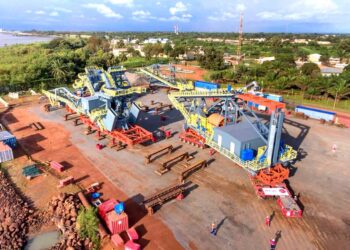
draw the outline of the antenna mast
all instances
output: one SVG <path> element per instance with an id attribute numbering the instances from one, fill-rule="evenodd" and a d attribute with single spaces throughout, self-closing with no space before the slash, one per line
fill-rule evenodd
<path id="1" fill-rule="evenodd" d="M 240 61 L 244 58 L 243 57 L 241 53 L 243 41 L 243 13 L 241 13 L 240 18 L 239 36 L 239 39 L 237 49 L 237 58 L 238 62 L 242 62 Z"/>

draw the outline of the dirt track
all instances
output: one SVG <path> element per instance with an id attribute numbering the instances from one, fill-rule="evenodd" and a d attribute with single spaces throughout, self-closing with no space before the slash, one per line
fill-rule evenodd
<path id="1" fill-rule="evenodd" d="M 221 156 L 215 155 L 215 161 L 205 170 L 192 175 L 190 179 L 195 185 L 188 196 L 182 202 L 171 202 L 165 205 L 151 218 L 135 210 L 135 218 L 142 217 L 138 224 L 144 224 L 147 232 L 143 237 L 151 242 L 145 243 L 149 249 L 175 249 L 180 247 L 169 230 L 165 228 L 163 222 L 167 225 L 184 248 L 189 249 L 268 249 L 268 240 L 280 229 L 282 233 L 277 249 L 347 249 L 350 243 L 350 211 L 350 194 L 348 182 L 350 175 L 349 163 L 350 159 L 350 130 L 322 125 L 312 120 L 305 121 L 287 117 L 285 125 L 285 140 L 300 151 L 293 175 L 290 179 L 290 184 L 296 194 L 300 193 L 300 200 L 305 209 L 303 219 L 287 219 L 282 216 L 275 200 L 262 201 L 256 198 L 245 171 Z M 96 143 L 93 135 L 84 136 L 82 126 L 74 127 L 71 122 L 63 122 L 63 110 L 50 113 L 41 113 L 40 107 L 14 109 L 8 117 L 8 121 L 16 121 L 9 125 L 13 129 L 17 129 L 16 136 L 21 138 L 32 138 L 27 146 L 33 146 L 33 156 L 46 160 L 67 161 L 73 165 L 69 172 L 81 180 L 82 185 L 96 181 L 105 181 L 104 194 L 109 197 L 113 196 L 123 200 L 128 196 L 137 201 L 139 192 L 146 195 L 177 179 L 176 169 L 161 177 L 154 174 L 154 170 L 159 166 L 157 161 L 145 168 L 141 154 L 162 143 L 180 144 L 176 136 L 168 141 L 158 143 L 146 148 L 141 146 L 134 149 L 117 152 L 107 149 L 96 151 L 94 147 Z M 145 126 L 152 130 L 160 126 L 177 131 L 181 130 L 182 122 L 176 110 L 164 113 L 168 120 L 159 124 L 159 117 L 148 117 L 144 121 Z M 28 137 L 34 132 L 23 127 L 33 120 L 42 122 L 46 128 L 41 133 L 43 137 Z M 217 238 L 209 236 L 209 225 L 214 220 L 222 222 Z M 152 98 L 166 103 L 165 95 L 158 94 L 142 97 L 142 102 L 147 106 Z M 264 218 L 274 210 L 275 214 L 270 228 L 264 227 Z M 196 157 L 208 158 L 208 150 L 197 152 Z M 185 144 L 181 150 L 198 151 L 192 147 Z M 333 154 L 331 148 L 334 143 L 339 147 Z"/>
<path id="2" fill-rule="evenodd" d="M 60 125 L 56 123 L 48 122 L 37 117 L 35 113 L 29 111 L 28 105 L 16 108 L 3 115 L 2 122 L 6 124 L 15 135 L 22 146 L 33 158 L 44 162 L 45 161 L 53 160 L 61 163 L 69 169 L 64 173 L 66 176 L 73 175 L 80 186 L 85 187 L 92 183 L 97 182 L 103 183 L 102 189 L 103 199 L 114 198 L 122 201 L 126 201 L 126 211 L 129 216 L 129 222 L 131 226 L 135 226 L 142 238 L 140 241 L 141 245 L 147 249 L 181 249 L 170 230 L 158 219 L 146 216 L 146 212 L 133 201 L 128 199 L 127 195 L 115 186 L 104 176 L 94 168 L 93 163 L 86 159 L 71 142 L 69 133 Z M 33 131 L 28 125 L 33 121 L 42 123 L 45 129 L 40 131 Z M 39 200 L 40 192 L 36 192 Z M 36 107 L 41 110 L 41 104 Z M 111 249 L 110 246 L 105 249 Z M 39 204 L 44 206 L 47 204 Z"/>

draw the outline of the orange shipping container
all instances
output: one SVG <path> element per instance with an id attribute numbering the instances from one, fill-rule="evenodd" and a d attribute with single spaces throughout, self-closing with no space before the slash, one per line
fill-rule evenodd
<path id="1" fill-rule="evenodd" d="M 106 222 L 107 226 L 112 234 L 118 234 L 122 232 L 127 230 L 129 228 L 128 221 L 128 216 L 125 212 L 119 215 L 113 210 L 106 214 Z"/>

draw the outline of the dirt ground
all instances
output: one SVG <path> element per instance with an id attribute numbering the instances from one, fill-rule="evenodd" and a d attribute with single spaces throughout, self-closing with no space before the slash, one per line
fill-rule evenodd
<path id="1" fill-rule="evenodd" d="M 77 185 L 83 188 L 95 182 L 103 183 L 100 191 L 103 195 L 103 201 L 111 198 L 115 198 L 121 201 L 126 201 L 126 211 L 129 216 L 129 222 L 130 226 L 135 226 L 137 230 L 142 238 L 139 242 L 145 249 L 181 249 L 170 230 L 157 218 L 146 216 L 146 212 L 123 192 L 110 182 L 107 178 L 94 168 L 94 163 L 86 159 L 79 151 L 70 140 L 70 134 L 61 125 L 43 120 L 36 116 L 35 112 L 30 111 L 29 107 L 36 107 L 38 111 L 41 111 L 42 105 L 38 104 L 38 97 L 31 97 L 25 102 L 20 102 L 21 105 L 12 109 L 3 112 L 1 122 L 9 127 L 10 131 L 15 135 L 20 145 L 32 158 L 43 162 L 52 160 L 60 163 L 68 169 L 61 175 L 57 176 L 61 179 L 68 176 L 74 176 Z M 72 192 L 76 191 L 69 186 L 63 189 L 57 189 L 58 179 L 53 176 L 47 174 L 37 177 L 30 181 L 21 176 L 21 168 L 31 163 L 23 153 L 21 149 L 16 149 L 15 154 L 16 160 L 11 162 L 7 167 L 12 177 L 17 178 L 16 183 L 24 183 L 20 188 L 24 189 L 26 195 L 33 201 L 36 207 L 40 209 L 45 208 L 47 203 L 52 197 L 60 192 Z M 34 131 L 28 126 L 31 122 L 40 122 L 44 126 L 44 130 Z M 103 249 L 113 249 L 112 244 L 108 244 Z"/>
<path id="2" fill-rule="evenodd" d="M 282 232 L 277 244 L 277 249 L 347 249 L 350 243 L 350 191 L 348 182 L 350 175 L 349 163 L 350 159 L 350 130 L 321 124 L 314 120 L 300 120 L 287 116 L 284 126 L 284 140 L 300 152 L 298 159 L 293 165 L 289 181 L 292 191 L 300 195 L 300 205 L 304 210 L 303 218 L 297 219 L 283 217 L 275 200 L 261 200 L 257 198 L 245 171 L 220 155 L 209 156 L 209 149 L 199 150 L 189 145 L 180 143 L 176 133 L 182 130 L 183 119 L 177 110 L 166 110 L 161 115 L 167 118 L 163 122 L 159 116 L 151 112 L 142 114 L 139 122 L 150 131 L 158 133 L 160 128 L 169 129 L 175 134 L 171 139 L 163 140 L 149 146 L 138 145 L 132 149 L 117 151 L 107 148 L 100 151 L 95 150 L 96 140 L 94 135 L 85 136 L 83 126 L 75 127 L 72 121 L 63 121 L 64 109 L 44 114 L 38 104 L 28 107 L 16 108 L 4 116 L 17 137 L 25 144 L 28 137 L 32 139 L 25 145 L 32 148 L 33 157 L 37 157 L 45 161 L 54 160 L 71 164 L 67 174 L 75 176 L 83 186 L 96 181 L 104 182 L 103 196 L 115 197 L 122 200 L 127 200 L 127 212 L 137 225 L 143 224 L 146 232 L 143 237 L 147 249 L 233 249 L 268 249 L 270 240 L 278 230 Z M 174 165 L 171 171 L 161 177 L 154 173 L 166 155 L 145 167 L 143 156 L 146 152 L 165 144 L 180 146 L 179 152 L 189 151 L 197 159 L 206 159 L 213 158 L 213 162 L 206 168 L 191 175 L 189 179 L 189 186 L 185 199 L 181 201 L 172 201 L 164 205 L 151 217 L 145 216 L 144 212 L 135 208 L 135 213 L 128 211 L 128 204 L 136 204 L 144 197 L 176 181 L 181 165 Z M 169 102 L 164 92 L 160 91 L 156 94 L 143 96 L 140 100 L 144 105 L 150 105 L 151 100 L 165 103 Z M 22 128 L 32 121 L 40 121 L 45 127 L 34 140 L 30 129 Z M 216 237 L 210 235 L 210 224 L 214 221 L 220 226 Z M 265 216 L 274 214 L 270 228 L 264 225 Z M 334 144 L 338 145 L 336 152 L 331 152 Z M 100 143 L 108 143 L 105 139 Z"/>
<path id="3" fill-rule="evenodd" d="M 178 72 L 176 72 L 176 78 L 192 80 L 204 80 L 204 76 L 207 72 L 208 71 L 201 68 L 198 66 L 189 65 L 179 64 L 173 64 Z M 170 75 L 169 67 L 162 67 L 161 69 L 161 73 L 166 76 Z"/>

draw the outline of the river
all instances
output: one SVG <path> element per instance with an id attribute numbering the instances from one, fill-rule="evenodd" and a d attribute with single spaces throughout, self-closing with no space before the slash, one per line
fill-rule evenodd
<path id="1" fill-rule="evenodd" d="M 50 41 L 55 38 L 52 36 L 17 36 L 12 34 L 4 33 L 0 33 L 0 47 L 4 47 L 6 45 L 24 44 L 28 44 L 38 42 L 46 42 Z"/>

